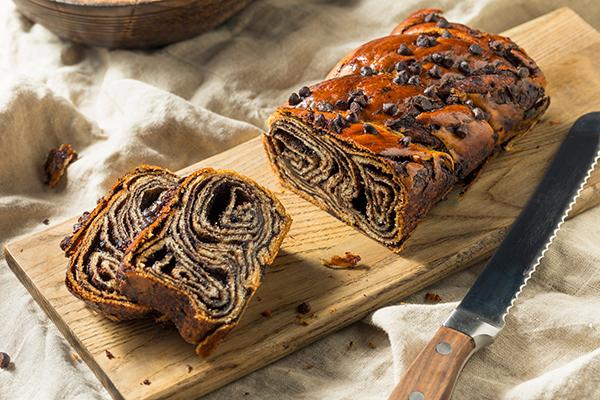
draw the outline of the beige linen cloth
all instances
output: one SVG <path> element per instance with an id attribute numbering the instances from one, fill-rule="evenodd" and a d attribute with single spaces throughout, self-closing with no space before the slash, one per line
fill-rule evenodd
<path id="1" fill-rule="evenodd" d="M 479 1 L 281 0 L 258 1 L 220 28 L 190 40 L 155 51 L 113 51 L 75 46 L 19 16 L 9 0 L 0 0 L 0 242 L 43 228 L 44 218 L 54 224 L 91 207 L 117 176 L 139 163 L 157 164 L 175 170 L 258 135 L 275 106 L 303 84 L 319 80 L 347 51 L 372 38 L 385 35 L 413 9 L 436 5 L 447 10 L 446 16 L 496 33 L 567 4 L 600 29 L 600 3 L 596 1 L 496 0 Z M 567 222 L 513 312 L 497 342 L 474 357 L 464 370 L 455 392 L 454 399 L 600 399 L 600 208 L 595 208 Z M 399 305 L 383 308 L 364 321 L 351 326 L 211 394 L 207 399 L 382 399 L 391 391 L 395 381 L 467 290 L 479 270 L 475 267 L 444 280 L 428 290 L 440 294 L 444 302 L 428 305 L 420 292 Z M 108 395 L 84 363 L 72 360 L 72 349 L 0 259 L 0 349 L 13 357 L 15 368 L 0 371 L 0 399 L 109 399 Z M 67 180 L 53 191 L 43 186 L 40 168 L 49 149 L 61 143 L 70 143 L 80 152 L 80 159 L 69 168 Z"/>

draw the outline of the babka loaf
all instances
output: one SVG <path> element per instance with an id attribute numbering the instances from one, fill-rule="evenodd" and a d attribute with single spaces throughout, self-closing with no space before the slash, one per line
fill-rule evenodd
<path id="1" fill-rule="evenodd" d="M 265 267 L 273 261 L 289 228 L 291 221 L 280 202 L 270 193 L 249 179 L 232 172 L 202 169 L 187 177 L 153 224 L 143 231 L 134 242 L 123 259 L 120 270 L 121 290 L 125 295 L 162 313 L 173 321 L 185 341 L 197 344 L 197 353 L 205 354 L 234 327 L 251 298 L 261 283 Z"/>
<path id="2" fill-rule="evenodd" d="M 93 211 L 84 213 L 75 226 L 73 235 L 65 238 L 61 243 L 61 247 L 70 259 L 67 268 L 66 285 L 70 292 L 87 303 L 91 307 L 113 320 L 126 320 L 147 316 L 152 312 L 151 308 L 132 301 L 121 293 L 116 276 L 117 270 L 127 247 L 142 230 L 153 222 L 167 199 L 169 192 L 176 189 L 180 177 L 159 167 L 143 166 L 135 169 L 122 177 L 105 197 L 101 198 Z"/>
<path id="3" fill-rule="evenodd" d="M 271 164 L 284 185 L 333 215 L 397 252 L 418 221 L 459 181 L 469 180 L 496 149 L 514 137 L 529 130 L 545 111 L 550 101 L 544 90 L 545 78 L 536 64 L 523 50 L 507 38 L 482 32 L 457 23 L 449 23 L 436 8 L 416 12 L 394 29 L 390 35 L 367 43 L 343 58 L 328 75 L 326 80 L 291 95 L 287 104 L 279 107 L 269 120 L 269 132 L 262 138 Z"/>

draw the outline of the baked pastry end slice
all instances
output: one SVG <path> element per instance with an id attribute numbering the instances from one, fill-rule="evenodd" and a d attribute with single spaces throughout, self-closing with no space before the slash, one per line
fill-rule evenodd
<path id="1" fill-rule="evenodd" d="M 251 180 L 236 173 L 207 168 L 197 171 L 186 178 L 154 223 L 140 234 L 124 257 L 120 270 L 121 291 L 129 297 L 162 313 L 172 320 L 185 340 L 197 344 L 196 353 L 205 355 L 235 326 L 261 282 L 266 266 L 272 263 L 291 224 L 291 219 L 274 195 Z"/>

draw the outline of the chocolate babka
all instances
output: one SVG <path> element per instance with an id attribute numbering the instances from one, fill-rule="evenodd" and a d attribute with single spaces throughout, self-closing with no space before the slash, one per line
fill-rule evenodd
<path id="1" fill-rule="evenodd" d="M 135 169 L 122 177 L 105 197 L 101 198 L 93 211 L 84 213 L 75 226 L 73 235 L 65 238 L 60 245 L 70 259 L 67 268 L 66 285 L 70 292 L 87 303 L 91 307 L 113 320 L 127 320 L 147 316 L 152 312 L 151 308 L 132 301 L 120 292 L 116 274 L 127 247 L 143 229 L 152 223 L 160 211 L 170 191 L 175 190 L 180 177 L 159 167 L 143 166 Z"/>
<path id="2" fill-rule="evenodd" d="M 544 90 L 545 79 L 539 68 L 527 54 L 508 38 L 479 31 L 460 24 L 448 22 L 436 8 L 416 12 L 394 29 L 390 35 L 367 43 L 343 58 L 328 75 L 327 80 L 292 94 L 287 104 L 278 108 L 269 120 L 269 130 L 263 139 L 270 162 L 284 185 L 333 215 L 397 252 L 418 221 L 459 181 L 468 181 L 497 148 L 532 127 L 550 104 Z"/>
<path id="3" fill-rule="evenodd" d="M 120 268 L 121 291 L 127 296 L 160 312 L 172 320 L 185 340 L 197 344 L 197 353 L 205 354 L 234 327 L 251 298 L 261 283 L 265 267 L 273 261 L 288 230 L 291 222 L 282 205 L 272 194 L 249 179 L 228 171 L 218 171 L 208 168 L 197 171 L 186 178 L 164 208 L 156 221 L 139 235 L 126 254 Z"/>

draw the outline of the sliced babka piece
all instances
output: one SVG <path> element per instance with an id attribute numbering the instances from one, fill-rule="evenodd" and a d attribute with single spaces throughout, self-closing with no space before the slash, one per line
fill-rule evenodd
<path id="1" fill-rule="evenodd" d="M 142 232 L 125 255 L 120 269 L 121 291 L 129 297 L 149 306 L 170 318 L 186 341 L 197 344 L 197 353 L 205 354 L 235 326 L 251 298 L 261 283 L 266 266 L 272 263 L 292 222 L 280 202 L 268 191 L 249 179 L 232 172 L 209 169 L 198 170 L 186 178 L 154 223 Z"/>
<path id="2" fill-rule="evenodd" d="M 180 177 L 162 168 L 150 166 L 141 166 L 128 173 L 119 180 L 107 195 L 101 198 L 93 211 L 84 213 L 75 226 L 73 235 L 65 238 L 61 243 L 61 247 L 70 258 L 67 270 L 66 285 L 70 292 L 87 303 L 92 308 L 113 320 L 125 320 L 139 318 L 149 315 L 152 311 L 149 307 L 133 302 L 121 294 L 116 277 L 116 273 L 125 251 L 129 245 L 142 230 L 153 222 L 171 192 L 176 190 Z"/>

